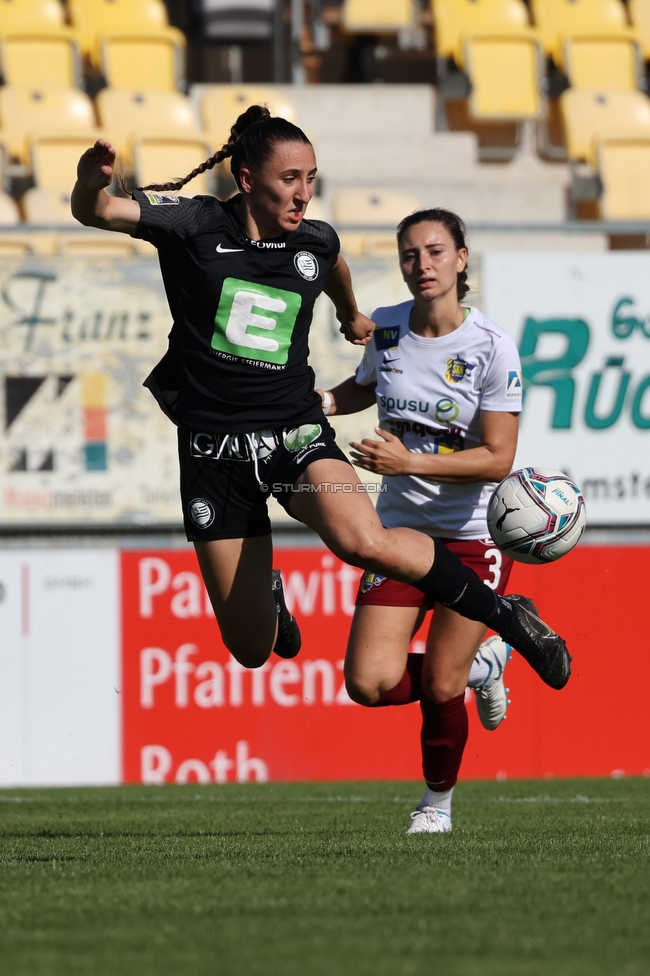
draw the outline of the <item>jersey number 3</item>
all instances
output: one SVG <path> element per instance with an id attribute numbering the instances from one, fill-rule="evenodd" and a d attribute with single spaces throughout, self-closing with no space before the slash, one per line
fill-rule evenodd
<path id="1" fill-rule="evenodd" d="M 299 294 L 289 291 L 232 278 L 225 278 L 215 321 L 215 329 L 211 342 L 212 348 L 241 358 L 284 365 L 288 358 L 292 335 L 302 300 Z"/>
<path id="2" fill-rule="evenodd" d="M 494 590 L 498 589 L 501 579 L 501 571 L 503 560 L 503 556 L 500 550 L 496 548 L 490 548 L 485 551 L 484 555 L 485 559 L 493 563 L 489 568 L 492 575 L 492 580 L 484 580 L 485 585 Z"/>

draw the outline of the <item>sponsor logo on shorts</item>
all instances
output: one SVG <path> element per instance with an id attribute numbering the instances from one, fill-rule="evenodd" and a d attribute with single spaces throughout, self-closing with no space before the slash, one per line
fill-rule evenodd
<path id="1" fill-rule="evenodd" d="M 291 429 L 284 433 L 283 439 L 285 448 L 292 453 L 296 453 L 303 450 L 311 444 L 319 437 L 322 431 L 321 425 L 315 424 L 306 424 L 296 428 Z"/>
<path id="2" fill-rule="evenodd" d="M 316 451 L 321 448 L 325 448 L 327 446 L 324 441 L 319 441 L 304 449 L 297 453 L 295 457 L 295 462 L 302 464 L 306 458 L 308 456 Z"/>
<path id="3" fill-rule="evenodd" d="M 217 460 L 226 460 L 247 461 L 254 457 L 260 460 L 264 460 L 270 456 L 277 447 L 279 442 L 277 437 L 272 429 L 265 430 L 242 434 L 223 435 L 204 432 L 192 432 L 190 436 L 190 453 L 192 457 L 207 458 L 213 458 Z"/>
<path id="4" fill-rule="evenodd" d="M 168 195 L 150 192 L 145 192 L 145 195 L 151 205 L 155 206 L 160 205 L 178 205 L 180 202 L 180 198 L 176 196 L 168 196 Z"/>
<path id="5" fill-rule="evenodd" d="M 319 265 L 317 260 L 314 255 L 306 251 L 301 251 L 296 254 L 294 258 L 294 265 L 299 274 L 307 281 L 313 281 L 318 277 L 319 271 Z"/>
<path id="6" fill-rule="evenodd" d="M 207 500 L 203 498 L 195 498 L 189 504 L 188 509 L 190 518 L 195 525 L 200 529 L 206 529 L 212 524 L 215 518 L 215 511 L 211 503 Z"/>
<path id="7" fill-rule="evenodd" d="M 371 572 L 366 572 L 362 579 L 360 587 L 362 593 L 365 594 L 369 592 L 373 587 L 379 587 L 387 578 L 387 577 Z"/>
<path id="8" fill-rule="evenodd" d="M 458 357 L 447 360 L 446 365 L 445 379 L 449 382 L 456 384 L 462 381 L 465 377 L 470 375 L 475 368 L 476 364 L 471 364 Z"/>
<path id="9" fill-rule="evenodd" d="M 251 452 L 256 456 L 258 460 L 264 460 L 268 459 L 277 447 L 279 442 L 274 432 L 270 429 L 254 432 L 250 435 L 249 443 Z"/>
<path id="10" fill-rule="evenodd" d="M 521 399 L 522 395 L 522 374 L 520 370 L 508 370 L 505 394 L 506 398 L 511 399 Z"/>

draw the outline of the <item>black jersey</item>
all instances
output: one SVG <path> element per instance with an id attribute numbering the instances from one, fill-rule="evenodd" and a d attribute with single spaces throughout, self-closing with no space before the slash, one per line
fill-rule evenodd
<path id="1" fill-rule="evenodd" d="M 223 203 L 209 196 L 182 198 L 135 190 L 133 195 L 141 207 L 141 219 L 133 235 L 157 246 L 165 289 L 173 319 L 168 351 L 145 382 L 167 415 L 179 426 L 225 433 L 238 433 L 278 426 L 293 426 L 322 419 L 321 399 L 314 391 L 314 373 L 308 365 L 308 336 L 314 304 L 338 258 L 339 242 L 335 231 L 325 222 L 304 220 L 297 229 L 269 240 L 253 241 L 246 236 L 232 208 L 237 199 Z"/>

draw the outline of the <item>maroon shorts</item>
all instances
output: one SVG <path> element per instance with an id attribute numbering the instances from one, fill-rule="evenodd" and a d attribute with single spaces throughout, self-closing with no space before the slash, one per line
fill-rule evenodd
<path id="1" fill-rule="evenodd" d="M 505 591 L 513 564 L 512 559 L 497 549 L 493 542 L 482 540 L 450 540 L 442 539 L 443 543 L 460 558 L 464 565 L 471 569 L 491 588 L 502 595 Z M 356 599 L 356 605 L 369 605 L 415 607 L 425 606 L 431 608 L 433 604 L 423 592 L 410 584 L 399 582 L 372 572 L 366 572 L 361 579 Z"/>

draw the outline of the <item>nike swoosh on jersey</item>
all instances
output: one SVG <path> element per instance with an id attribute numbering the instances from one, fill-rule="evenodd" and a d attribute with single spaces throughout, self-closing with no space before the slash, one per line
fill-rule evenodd
<path id="1" fill-rule="evenodd" d="M 227 253 L 240 252 L 244 250 L 243 248 L 226 248 L 222 246 L 221 241 L 216 248 L 217 253 Z"/>

